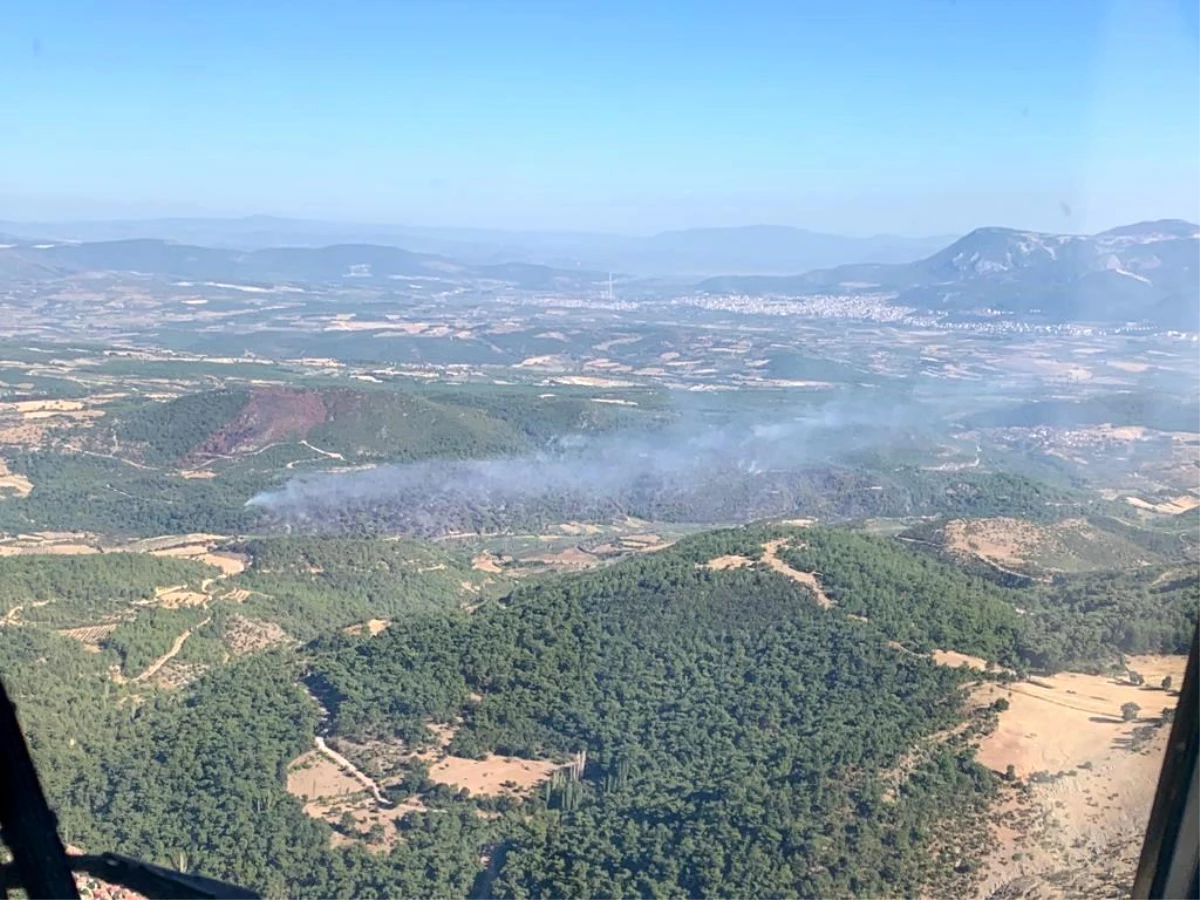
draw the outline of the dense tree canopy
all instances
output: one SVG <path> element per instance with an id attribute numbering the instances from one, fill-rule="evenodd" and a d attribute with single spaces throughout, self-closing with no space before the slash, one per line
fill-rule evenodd
<path id="1" fill-rule="evenodd" d="M 755 526 L 698 534 L 660 552 L 582 573 L 532 581 L 467 615 L 461 581 L 477 576 L 453 553 L 414 542 L 310 537 L 255 539 L 241 543 L 251 568 L 225 582 L 252 595 L 203 610 L 152 610 L 121 625 L 94 655 L 37 625 L 0 629 L 0 663 L 67 840 L 89 850 L 112 850 L 245 884 L 275 896 L 723 896 L 745 892 L 774 896 L 955 894 L 969 890 L 971 860 L 984 850 L 983 817 L 995 779 L 973 761 L 969 743 L 990 715 L 963 708 L 963 671 L 937 666 L 921 651 L 940 646 L 1021 667 L 1108 666 L 1123 652 L 1175 649 L 1195 615 L 1198 582 L 1188 571 L 1134 573 L 1006 588 L 893 539 L 831 529 Z M 491 753 L 562 761 L 587 752 L 578 781 L 560 772 L 526 799 L 470 797 L 433 783 L 420 763 L 402 762 L 394 796 L 421 795 L 429 810 L 402 816 L 399 843 L 381 852 L 331 844 L 331 826 L 309 817 L 285 788 L 287 765 L 311 746 L 319 712 L 306 687 L 328 707 L 330 740 L 400 742 L 411 748 L 432 744 L 431 723 L 456 723 L 450 752 L 475 759 Z M 144 599 L 151 585 L 206 577 L 206 567 L 147 555 L 0 558 L 9 603 L 55 593 L 65 608 Z M 202 615 L 213 617 L 194 642 L 211 671 L 178 693 L 112 682 L 107 668 L 138 669 Z M 283 621 L 310 644 L 225 661 L 220 640 L 233 613 Z M 821 608 L 810 586 L 769 565 L 767 544 L 778 562 L 815 576 L 835 606 Z M 371 638 L 338 631 L 345 622 L 387 614 L 392 626 Z M 718 571 L 706 563 L 733 554 L 749 563 Z"/>

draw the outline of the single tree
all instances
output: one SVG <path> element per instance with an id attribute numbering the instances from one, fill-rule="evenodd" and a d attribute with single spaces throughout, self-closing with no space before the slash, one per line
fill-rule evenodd
<path id="1" fill-rule="evenodd" d="M 1133 702 L 1126 702 L 1121 707 L 1121 713 L 1124 721 L 1132 721 L 1137 718 L 1140 711 L 1140 706 Z"/>
<path id="2" fill-rule="evenodd" d="M 1161 684 L 1161 688 L 1168 691 L 1172 689 L 1173 683 L 1173 679 L 1171 675 L 1167 675 L 1162 679 Z"/>

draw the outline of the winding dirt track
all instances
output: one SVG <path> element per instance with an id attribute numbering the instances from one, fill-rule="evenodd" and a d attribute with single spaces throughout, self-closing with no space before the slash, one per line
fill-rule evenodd
<path id="1" fill-rule="evenodd" d="M 780 548 L 787 544 L 787 539 L 775 539 L 764 544 L 762 560 L 773 570 L 807 587 L 813 594 L 819 606 L 828 609 L 836 605 L 834 600 L 826 595 L 816 574 L 798 571 L 779 558 L 777 554 Z"/>
<path id="2" fill-rule="evenodd" d="M 317 750 L 336 764 L 371 792 L 377 804 L 384 807 L 390 807 L 394 805 L 384 796 L 377 783 L 359 769 L 345 757 L 328 746 L 323 737 L 319 736 L 314 736 L 314 744 Z"/>
<path id="3" fill-rule="evenodd" d="M 149 664 L 147 668 L 133 679 L 134 683 L 143 681 L 153 676 L 168 662 L 178 654 L 187 640 L 191 636 L 192 630 L 188 629 L 178 636 L 174 641 L 171 647 L 166 653 Z M 195 626 L 197 629 L 211 622 L 211 616 Z"/>

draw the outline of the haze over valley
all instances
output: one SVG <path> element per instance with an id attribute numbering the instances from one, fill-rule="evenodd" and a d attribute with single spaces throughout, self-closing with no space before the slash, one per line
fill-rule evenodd
<path id="1" fill-rule="evenodd" d="M 225 222 L 128 224 L 8 226 L 0 256 L 0 568 L 5 586 L 0 651 L 35 745 L 72 749 L 38 756 L 69 842 L 154 855 L 163 838 L 204 872 L 279 894 L 389 892 L 514 896 L 584 892 L 569 871 L 601 871 L 586 890 L 705 894 L 754 877 L 769 894 L 940 891 L 989 897 L 1127 891 L 1166 733 L 1199 598 L 1200 424 L 1195 313 L 1197 226 L 1149 221 L 1086 238 L 984 228 L 940 246 L 879 247 L 796 235 L 747 255 L 724 233 L 747 270 L 705 279 L 688 275 L 713 234 L 640 242 L 644 271 L 584 267 L 589 239 L 516 260 L 429 243 L 284 246 Z M 139 749 L 164 740 L 212 769 L 261 772 L 242 786 L 207 794 L 175 755 L 146 768 Z M 281 867 L 276 850 L 247 855 L 248 831 L 223 831 L 192 802 L 256 810 L 244 826 L 305 848 Z M 691 856 L 676 843 L 700 821 L 742 846 L 721 871 L 695 869 L 713 850 L 706 837 Z M 663 836 L 586 845 L 580 835 L 666 815 Z M 143 777 L 160 784 L 152 813 L 110 806 Z M 864 746 L 859 728 L 831 724 L 865 716 L 888 722 L 896 737 Z M 773 816 L 808 836 L 794 846 L 755 836 Z M 808 795 L 800 770 L 843 785 L 836 800 Z M 1086 741 L 1042 721 L 1066 704 Z M 230 747 L 221 736 L 266 728 L 260 749 Z M 955 821 L 953 841 L 915 825 L 932 815 Z M 818 253 L 822 270 L 775 276 L 807 253 Z M 674 749 L 725 729 L 728 736 L 685 758 Z M 554 695 L 561 665 L 579 674 L 564 697 Z M 649 676 L 663 652 L 685 675 Z M 745 795 L 725 782 L 731 765 L 754 787 Z M 207 247 L 166 237 L 232 235 Z M 509 667 L 531 652 L 535 669 L 519 678 Z M 842 692 L 821 688 L 848 675 L 864 678 Z M 105 774 L 71 774 L 101 758 Z M 872 811 L 841 821 L 847 802 Z M 765 851 L 774 869 L 747 869 Z"/>
<path id="2" fill-rule="evenodd" d="M 682 2 L 262 3 L 145 4 L 12 0 L 0 31 L 6 155 L 0 170 L 0 678 L 29 753 L 6 753 L 1 794 L 34 813 L 2 824 L 0 871 L 13 895 L 125 900 L 188 894 L 282 898 L 940 898 L 1055 900 L 1134 897 L 1160 774 L 1190 731 L 1200 623 L 1200 51 L 1194 13 L 1175 0 Z"/>

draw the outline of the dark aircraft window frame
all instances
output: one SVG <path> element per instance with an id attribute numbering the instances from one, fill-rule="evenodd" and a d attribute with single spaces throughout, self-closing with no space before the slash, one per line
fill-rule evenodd
<path id="1" fill-rule="evenodd" d="M 1134 900 L 1165 898 L 1200 898 L 1200 750 L 1200 687 L 1197 683 L 1198 651 L 1200 632 L 1198 628 L 1191 647 L 1184 679 L 1147 829 L 1147 833 L 1132 893 Z"/>

